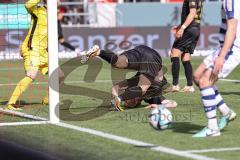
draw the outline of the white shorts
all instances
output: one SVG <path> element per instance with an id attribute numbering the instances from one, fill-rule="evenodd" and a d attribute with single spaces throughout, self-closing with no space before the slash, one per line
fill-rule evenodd
<path id="1" fill-rule="evenodd" d="M 219 72 L 218 77 L 219 78 L 225 78 L 239 65 L 240 61 L 240 48 L 233 46 L 231 50 L 228 53 L 225 58 L 225 59 L 222 70 Z M 216 58 L 217 56 L 218 58 L 219 53 L 221 49 L 222 48 L 219 48 L 216 50 L 211 54 L 204 59 L 204 61 L 203 61 L 207 69 L 209 69 L 213 70 L 214 66 L 214 62 Z"/>

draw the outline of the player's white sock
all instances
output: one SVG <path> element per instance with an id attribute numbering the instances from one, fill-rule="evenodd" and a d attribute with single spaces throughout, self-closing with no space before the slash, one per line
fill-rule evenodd
<path id="1" fill-rule="evenodd" d="M 216 108 L 217 108 L 216 106 L 217 104 L 215 96 L 215 91 L 213 87 L 213 86 L 205 88 L 204 88 L 200 90 L 201 94 L 201 98 L 203 103 L 206 116 L 208 119 L 208 128 L 215 130 L 218 130 L 218 126 L 216 116 Z"/>
<path id="2" fill-rule="evenodd" d="M 215 95 L 216 95 L 217 107 L 223 116 L 226 116 L 230 111 L 230 109 L 226 104 L 223 99 L 221 95 L 218 91 L 217 87 L 215 86 L 214 85 Z"/>

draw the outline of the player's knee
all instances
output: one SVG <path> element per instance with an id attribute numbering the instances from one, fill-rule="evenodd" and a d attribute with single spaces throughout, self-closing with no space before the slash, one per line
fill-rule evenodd
<path id="1" fill-rule="evenodd" d="M 209 82 L 209 78 L 203 77 L 199 79 L 198 84 L 200 88 L 205 88 L 211 86 L 211 82 Z"/>
<path id="2" fill-rule="evenodd" d="M 38 71 L 28 71 L 26 72 L 26 76 L 27 76 L 34 80 L 36 79 Z"/>
<path id="3" fill-rule="evenodd" d="M 191 60 L 191 55 L 188 53 L 184 53 L 186 54 L 182 54 L 181 59 L 182 63 L 187 62 Z"/>
<path id="4" fill-rule="evenodd" d="M 193 79 L 196 85 L 199 86 L 200 76 L 200 75 L 195 72 L 193 75 Z"/>
<path id="5" fill-rule="evenodd" d="M 172 57 L 180 57 L 181 55 L 181 51 L 177 49 L 172 49 L 170 55 Z"/>
<path id="6" fill-rule="evenodd" d="M 177 53 L 173 52 L 171 52 L 170 56 L 173 57 L 180 57 Z"/>

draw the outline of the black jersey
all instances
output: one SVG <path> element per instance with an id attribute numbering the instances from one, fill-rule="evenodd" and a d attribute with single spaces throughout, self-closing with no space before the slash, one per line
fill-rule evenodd
<path id="1" fill-rule="evenodd" d="M 140 73 L 149 75 L 153 77 L 155 77 L 162 67 L 162 61 L 161 57 L 158 53 L 158 52 L 153 49 L 149 47 L 144 45 L 139 45 L 141 46 L 137 46 L 134 48 L 124 52 L 121 54 L 126 56 L 128 60 L 128 69 L 132 69 L 136 70 Z"/>
<path id="2" fill-rule="evenodd" d="M 200 24 L 201 19 L 201 15 L 203 4 L 203 0 L 184 0 L 182 8 L 181 23 L 182 24 L 184 23 L 187 17 L 190 12 L 191 7 L 192 8 L 195 8 L 197 11 L 197 13 L 195 17 L 194 18 L 193 22 L 191 24 L 195 23 L 196 24 Z"/>

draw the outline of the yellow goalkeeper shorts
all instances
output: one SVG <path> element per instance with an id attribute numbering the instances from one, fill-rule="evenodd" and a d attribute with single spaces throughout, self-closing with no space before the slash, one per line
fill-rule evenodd
<path id="1" fill-rule="evenodd" d="M 37 50 L 31 49 L 33 50 L 29 50 L 22 53 L 24 64 L 24 68 L 26 72 L 29 71 L 38 71 L 38 70 L 44 75 L 48 73 L 48 52 L 45 50 L 35 51 Z"/>

